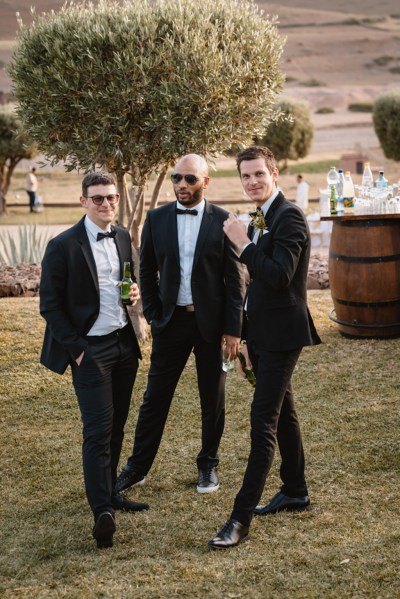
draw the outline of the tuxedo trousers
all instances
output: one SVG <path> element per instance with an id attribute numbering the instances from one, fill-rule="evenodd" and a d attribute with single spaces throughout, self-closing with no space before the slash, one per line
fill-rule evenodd
<path id="1" fill-rule="evenodd" d="M 143 476 L 148 473 L 157 454 L 175 390 L 191 352 L 195 355 L 197 378 L 201 410 L 201 448 L 197 457 L 197 467 L 203 469 L 219 465 L 218 449 L 224 428 L 225 416 L 225 382 L 226 374 L 222 369 L 222 357 L 220 340 L 210 343 L 204 340 L 198 327 L 194 312 L 188 312 L 182 307 L 177 306 L 169 323 L 163 331 L 153 335 L 151 359 L 148 377 L 148 383 L 140 409 L 136 428 L 132 455 L 128 459 L 127 468 Z"/>
<path id="2" fill-rule="evenodd" d="M 299 423 L 295 408 L 291 383 L 292 374 L 302 349 L 287 351 L 269 351 L 259 350 L 254 342 L 248 340 L 249 355 L 257 380 L 251 411 L 251 448 L 242 486 L 236 497 L 231 517 L 248 526 L 251 522 L 255 508 L 261 499 L 266 479 L 272 465 L 277 440 L 281 456 L 280 474 L 283 484 L 280 491 L 291 497 L 301 497 L 307 495 L 307 488 L 304 475 L 304 453 Z"/>
<path id="3" fill-rule="evenodd" d="M 133 387 L 138 367 L 138 359 L 134 352 L 134 333 L 128 324 L 123 329 L 105 336 L 90 336 L 86 337 L 89 344 L 80 365 L 72 364 L 73 382 L 80 409 L 83 426 L 83 443 L 82 448 L 84 479 L 87 498 L 95 517 L 104 510 L 113 511 L 111 500 L 117 474 L 117 470 L 124 434 L 124 428 L 128 415 Z"/>

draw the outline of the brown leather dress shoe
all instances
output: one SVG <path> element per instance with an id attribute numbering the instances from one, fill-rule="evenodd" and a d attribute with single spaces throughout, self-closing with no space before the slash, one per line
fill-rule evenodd
<path id="1" fill-rule="evenodd" d="M 229 519 L 217 535 L 217 536 L 208 542 L 209 548 L 214 550 L 221 549 L 225 549 L 236 546 L 240 543 L 248 539 L 249 527 L 244 525 L 235 519 Z"/>

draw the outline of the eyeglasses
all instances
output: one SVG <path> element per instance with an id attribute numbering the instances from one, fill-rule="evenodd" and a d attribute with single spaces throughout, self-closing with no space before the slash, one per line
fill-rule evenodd
<path id="1" fill-rule="evenodd" d="M 83 196 L 89 199 L 91 199 L 94 204 L 98 206 L 102 205 L 105 199 L 106 199 L 111 206 L 117 204 L 119 200 L 119 194 L 109 194 L 111 195 L 107 195 Z"/>
<path id="2" fill-rule="evenodd" d="M 188 174 L 184 175 L 178 173 L 174 173 L 171 175 L 171 179 L 174 184 L 175 184 L 179 183 L 183 178 L 189 185 L 193 185 L 196 184 L 199 180 L 199 178 L 192 174 Z"/>

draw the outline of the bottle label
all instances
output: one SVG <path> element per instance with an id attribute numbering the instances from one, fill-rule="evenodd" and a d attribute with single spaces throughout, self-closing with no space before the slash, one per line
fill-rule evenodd
<path id="1" fill-rule="evenodd" d="M 354 198 L 346 198 L 345 196 L 344 201 L 344 207 L 347 208 L 354 208 Z"/>

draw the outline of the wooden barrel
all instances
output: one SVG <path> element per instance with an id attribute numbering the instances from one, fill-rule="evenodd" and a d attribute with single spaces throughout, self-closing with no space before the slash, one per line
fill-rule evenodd
<path id="1" fill-rule="evenodd" d="M 331 236 L 329 258 L 329 277 L 335 315 L 330 314 L 331 319 L 338 323 L 340 333 L 346 337 L 367 338 L 400 337 L 400 215 L 348 216 L 334 220 Z"/>

